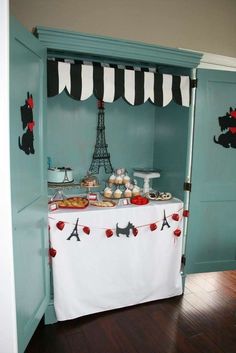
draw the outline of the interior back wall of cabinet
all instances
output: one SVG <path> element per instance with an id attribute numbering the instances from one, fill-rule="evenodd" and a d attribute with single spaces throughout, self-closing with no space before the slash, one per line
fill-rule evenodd
<path id="1" fill-rule="evenodd" d="M 156 121 L 154 143 L 154 159 L 153 166 L 161 170 L 161 178 L 154 180 L 154 188 L 161 191 L 166 191 L 170 192 L 178 198 L 183 199 L 184 195 L 183 186 L 185 180 L 188 132 L 189 114 L 189 109 L 178 105 L 172 102 L 167 107 L 157 107 L 156 114 Z"/>
<path id="2" fill-rule="evenodd" d="M 96 140 L 97 116 L 98 116 L 97 101 L 93 96 L 85 101 L 76 101 L 69 97 L 64 91 L 62 94 L 48 99 L 47 128 L 47 155 L 51 158 L 52 166 L 68 166 L 73 168 L 75 177 L 79 179 L 85 175 L 89 169 Z M 124 167 L 131 172 L 133 167 L 153 167 L 154 146 L 155 124 L 155 115 L 156 107 L 152 104 L 148 102 L 143 105 L 132 107 L 121 99 L 111 104 L 105 104 L 105 128 L 106 138 L 113 168 Z M 100 180 L 106 178 L 101 167 Z"/>

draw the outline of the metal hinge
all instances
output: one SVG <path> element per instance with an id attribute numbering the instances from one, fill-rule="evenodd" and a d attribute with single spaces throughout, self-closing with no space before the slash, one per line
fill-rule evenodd
<path id="1" fill-rule="evenodd" d="M 185 182 L 184 185 L 184 191 L 188 191 L 191 192 L 192 185 L 193 184 L 189 182 Z"/>
<path id="2" fill-rule="evenodd" d="M 196 79 L 191 79 L 191 88 L 197 88 L 197 86 L 198 80 Z"/>
<path id="3" fill-rule="evenodd" d="M 186 256 L 184 255 L 183 256 L 182 254 L 181 263 L 184 267 L 186 264 Z"/>

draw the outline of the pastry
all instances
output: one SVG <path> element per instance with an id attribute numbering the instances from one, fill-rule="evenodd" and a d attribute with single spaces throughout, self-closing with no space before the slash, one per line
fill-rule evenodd
<path id="1" fill-rule="evenodd" d="M 135 196 L 140 195 L 140 188 L 136 185 L 135 185 L 132 191 L 132 196 Z"/>
<path id="2" fill-rule="evenodd" d="M 115 183 L 119 185 L 121 185 L 123 183 L 123 179 L 121 175 L 118 175 L 115 179 Z"/>
<path id="3" fill-rule="evenodd" d="M 132 196 L 132 191 L 131 190 L 127 188 L 124 192 L 124 196 L 128 198 Z"/>
<path id="4" fill-rule="evenodd" d="M 105 197 L 110 198 L 112 197 L 112 192 L 111 188 L 107 187 L 104 189 L 104 193 L 103 193 Z"/>
<path id="5" fill-rule="evenodd" d="M 126 184 L 130 182 L 130 177 L 128 175 L 124 175 L 123 179 L 123 183 Z"/>
<path id="6" fill-rule="evenodd" d="M 116 189 L 114 192 L 114 195 L 113 193 L 114 198 L 118 198 L 117 199 L 121 198 L 122 195 L 122 191 L 120 189 Z"/>
<path id="7" fill-rule="evenodd" d="M 113 173 L 109 178 L 108 182 L 111 184 L 114 184 L 116 179 L 116 177 Z"/>
<path id="8" fill-rule="evenodd" d="M 88 175 L 84 177 L 81 181 L 81 186 L 90 187 L 94 187 L 99 185 L 97 177 L 94 176 L 90 174 L 88 174 Z"/>

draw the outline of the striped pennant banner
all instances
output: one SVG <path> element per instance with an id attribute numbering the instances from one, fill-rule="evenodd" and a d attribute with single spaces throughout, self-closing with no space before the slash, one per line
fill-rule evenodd
<path id="1" fill-rule="evenodd" d="M 168 74 L 160 74 L 153 69 L 145 69 L 109 64 L 79 62 L 68 62 L 64 61 L 48 60 L 47 72 L 48 82 L 48 98 L 60 94 L 64 89 L 73 98 L 77 100 L 87 100 L 92 94 L 98 99 L 108 103 L 114 102 L 121 97 L 131 105 L 139 105 L 149 101 L 159 106 L 166 106 L 173 100 L 178 104 L 187 107 L 190 105 L 190 76 L 176 76 Z"/>

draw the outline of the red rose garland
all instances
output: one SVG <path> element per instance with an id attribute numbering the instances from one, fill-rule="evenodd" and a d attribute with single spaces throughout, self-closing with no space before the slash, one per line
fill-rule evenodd
<path id="1" fill-rule="evenodd" d="M 156 223 L 152 223 L 151 225 L 150 223 L 150 229 L 151 231 L 155 231 L 157 228 L 157 224 Z"/>
<path id="2" fill-rule="evenodd" d="M 60 230 L 62 231 L 64 228 L 65 224 L 66 223 L 62 221 L 58 221 L 56 224 L 56 227 Z"/>
<path id="3" fill-rule="evenodd" d="M 137 236 L 139 231 L 138 228 L 149 226 L 150 231 L 154 232 L 157 228 L 157 225 L 158 221 L 154 222 L 156 223 L 145 224 L 147 225 L 142 225 L 133 228 L 132 232 L 134 236 Z M 61 231 L 65 228 L 65 223 L 69 222 L 59 221 L 56 223 L 56 227 Z M 174 213 L 168 216 L 169 218 L 170 216 L 172 220 L 176 221 L 176 222 L 180 220 L 180 217 L 179 213 Z M 114 233 L 114 230 L 109 228 L 105 230 L 105 234 L 107 238 L 112 237 Z M 84 233 L 88 235 L 90 234 L 90 227 L 81 225 L 82 228 Z M 178 238 L 181 234 L 181 230 L 177 228 L 177 229 L 174 230 L 173 234 Z M 182 214 L 184 218 L 189 216 L 189 210 L 184 210 Z M 50 255 L 54 257 L 56 254 L 56 250 L 54 249 L 53 248 Z M 49 231 L 50 230 L 50 226 L 48 226 Z"/>
<path id="4" fill-rule="evenodd" d="M 49 254 L 51 257 L 55 257 L 57 253 L 57 252 L 54 248 L 50 248 L 49 250 Z"/>
<path id="5" fill-rule="evenodd" d="M 178 213 L 174 213 L 173 215 L 172 213 L 172 219 L 176 221 L 179 221 L 179 217 L 180 218 Z"/>
<path id="6" fill-rule="evenodd" d="M 90 228 L 88 226 L 84 226 L 83 229 L 84 233 L 89 235 L 90 233 Z"/>
<path id="7" fill-rule="evenodd" d="M 112 236 L 113 235 L 113 231 L 111 229 L 107 229 L 106 231 L 106 235 L 108 238 Z"/>
<path id="8" fill-rule="evenodd" d="M 180 229 L 176 229 L 174 232 L 174 235 L 178 237 L 181 235 L 181 230 Z"/>

